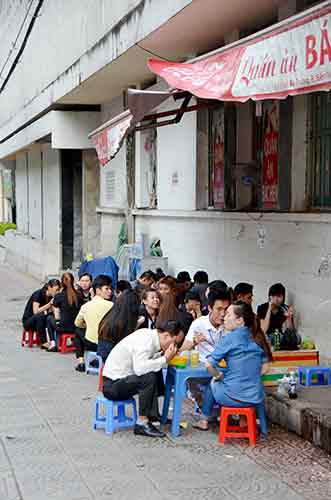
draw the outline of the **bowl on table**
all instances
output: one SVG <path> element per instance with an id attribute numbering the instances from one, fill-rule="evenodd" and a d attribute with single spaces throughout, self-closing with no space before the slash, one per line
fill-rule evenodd
<path id="1" fill-rule="evenodd" d="M 186 367 L 188 363 L 188 359 L 187 356 L 177 355 L 169 362 L 169 365 L 174 366 L 177 368 L 184 368 Z"/>

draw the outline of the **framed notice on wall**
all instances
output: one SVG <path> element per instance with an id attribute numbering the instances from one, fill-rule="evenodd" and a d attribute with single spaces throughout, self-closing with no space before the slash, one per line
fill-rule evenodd
<path id="1" fill-rule="evenodd" d="M 263 105 L 263 158 L 262 181 L 262 198 L 263 208 L 268 210 L 277 209 L 278 207 L 278 187 L 279 141 L 279 101 L 266 101 Z"/>

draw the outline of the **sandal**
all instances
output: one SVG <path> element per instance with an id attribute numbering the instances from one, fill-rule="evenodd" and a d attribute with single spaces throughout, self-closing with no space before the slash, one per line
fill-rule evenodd
<path id="1" fill-rule="evenodd" d="M 209 429 L 207 424 L 207 427 L 203 427 L 201 426 L 201 422 L 199 421 L 197 422 L 192 424 L 192 426 L 193 428 L 198 430 L 201 431 L 208 431 Z"/>

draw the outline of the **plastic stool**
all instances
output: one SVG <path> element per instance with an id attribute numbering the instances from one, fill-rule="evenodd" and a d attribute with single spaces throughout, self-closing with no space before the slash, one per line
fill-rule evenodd
<path id="1" fill-rule="evenodd" d="M 95 374 L 99 374 L 100 370 L 100 366 L 102 365 L 102 357 L 98 356 L 96 352 L 92 351 L 85 351 L 85 356 L 86 374 L 90 373 Z M 91 366 L 91 362 L 94 360 L 98 360 L 98 367 L 95 367 Z"/>
<path id="2" fill-rule="evenodd" d="M 299 381 L 301 385 L 306 386 L 316 386 L 327 385 L 331 384 L 331 372 L 330 368 L 321 366 L 301 366 L 298 371 L 299 375 Z M 313 381 L 313 375 L 317 376 L 317 381 Z"/>
<path id="3" fill-rule="evenodd" d="M 256 444 L 257 436 L 256 413 L 254 407 L 244 407 L 240 408 L 230 407 L 224 407 L 224 405 L 221 409 L 220 419 L 221 418 L 220 424 L 219 441 L 220 443 L 224 444 L 226 438 L 248 438 L 251 446 Z M 232 415 L 241 415 L 246 416 L 247 420 L 247 431 L 243 429 L 238 425 L 229 425 L 228 421 L 228 417 Z"/>
<path id="4" fill-rule="evenodd" d="M 99 379 L 98 392 L 102 392 L 103 386 L 103 369 L 104 365 L 102 364 L 101 364 L 99 372 Z"/>
<path id="5" fill-rule="evenodd" d="M 66 354 L 64 353 L 75 351 L 76 349 L 75 345 L 69 346 L 68 345 L 68 341 L 70 338 L 73 342 L 75 338 L 75 333 L 61 333 L 60 336 L 59 341 L 59 345 L 58 349 L 61 354 Z"/>
<path id="6" fill-rule="evenodd" d="M 39 333 L 31 330 L 25 330 L 23 329 L 21 345 L 23 347 L 29 346 L 27 347 L 31 348 L 35 345 L 39 345 L 41 344 L 40 337 Z"/>
<path id="7" fill-rule="evenodd" d="M 99 395 L 96 400 L 95 407 L 95 413 L 93 426 L 94 430 L 100 428 L 105 429 L 106 434 L 111 435 L 118 429 L 130 428 L 134 427 L 137 421 L 136 401 L 132 398 L 124 401 L 113 401 L 106 398 L 102 395 Z M 125 412 L 126 406 L 132 406 L 133 416 L 127 416 Z M 100 415 L 100 410 L 103 406 L 105 409 L 105 416 Z M 115 414 L 115 410 L 117 407 L 117 414 Z"/>

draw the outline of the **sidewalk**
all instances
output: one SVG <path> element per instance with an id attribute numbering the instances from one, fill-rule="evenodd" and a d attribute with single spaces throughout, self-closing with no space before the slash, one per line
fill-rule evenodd
<path id="1" fill-rule="evenodd" d="M 251 449 L 244 442 L 223 446 L 217 444 L 217 430 L 205 433 L 193 430 L 190 425 L 179 439 L 155 440 L 133 436 L 131 431 L 120 432 L 110 439 L 102 431 L 92 432 L 92 411 L 97 385 L 97 377 L 74 372 L 74 359 L 72 355 L 51 354 L 37 349 L 21 349 L 20 344 L 21 328 L 20 319 L 26 298 L 39 284 L 30 278 L 0 266 L 0 278 L 4 292 L 0 299 L 1 318 L 0 323 L 0 500 L 146 500 L 214 500 L 303 500 L 329 500 L 331 496 L 331 460 L 327 454 L 293 434 L 289 434 L 277 427 L 273 428 L 269 440 Z M 189 421 L 192 415 L 188 414 L 183 417 Z"/>

